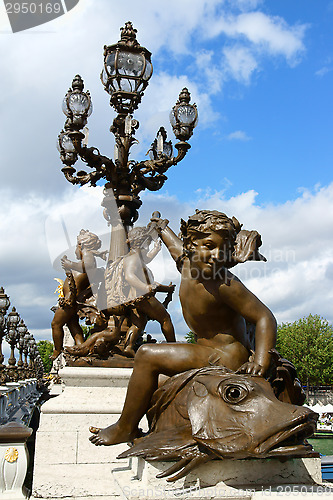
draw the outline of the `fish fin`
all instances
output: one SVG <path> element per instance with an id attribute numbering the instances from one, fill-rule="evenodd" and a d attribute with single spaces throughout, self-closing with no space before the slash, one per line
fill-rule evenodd
<path id="1" fill-rule="evenodd" d="M 135 440 L 134 444 L 131 448 L 120 454 L 117 458 L 126 458 L 132 456 L 139 456 L 156 460 L 158 459 L 162 460 L 166 458 L 170 459 L 182 456 L 182 449 L 193 447 L 197 447 L 196 443 L 193 439 L 190 433 L 190 428 L 186 426 L 170 432 L 170 429 L 158 432 L 153 432 L 144 437 Z"/>
<path id="2" fill-rule="evenodd" d="M 176 396 L 186 385 L 201 369 L 194 369 L 176 375 L 170 378 L 158 389 L 154 392 L 152 399 L 152 403 L 150 408 L 147 413 L 147 417 L 149 424 L 151 430 L 154 430 L 156 423 L 160 416 L 165 410 L 168 406 L 175 398 Z"/>
<path id="3" fill-rule="evenodd" d="M 186 457 L 184 457 L 170 467 L 166 470 L 164 472 L 160 473 L 155 477 L 160 478 L 164 478 L 176 472 L 177 472 L 188 464 L 191 460 L 190 458 Z"/>
<path id="4" fill-rule="evenodd" d="M 212 460 L 213 456 L 207 456 L 209 455 L 204 456 L 200 455 L 200 456 L 195 457 L 186 463 L 182 470 L 175 475 L 167 479 L 167 482 L 173 482 L 185 476 L 192 470 L 202 464 L 210 460 Z M 175 471 L 171 471 L 172 467 L 165 472 L 163 478 L 167 475 L 169 475 Z"/>

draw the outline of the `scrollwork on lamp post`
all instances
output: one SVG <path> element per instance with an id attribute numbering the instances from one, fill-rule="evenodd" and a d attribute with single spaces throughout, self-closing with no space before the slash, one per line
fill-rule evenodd
<path id="1" fill-rule="evenodd" d="M 76 75 L 64 99 L 63 110 L 67 118 L 65 125 L 58 138 L 58 147 L 63 166 L 62 170 L 69 183 L 82 185 L 89 184 L 93 186 L 101 179 L 106 179 L 103 203 L 104 216 L 112 228 L 112 235 L 109 256 L 110 262 L 127 253 L 128 249 L 126 242 L 128 230 L 138 218 L 138 210 L 142 203 L 138 194 L 143 190 L 157 191 L 162 187 L 167 178 L 165 174 L 168 169 L 182 160 L 190 147 L 187 141 L 192 134 L 198 118 L 196 106 L 190 103 L 190 95 L 187 89 L 183 89 L 175 106 L 172 111 L 172 124 L 175 135 L 179 142 L 174 145 L 178 153 L 174 157 L 171 141 L 166 142 L 166 131 L 161 127 L 152 146 L 150 159 L 139 162 L 130 159 L 130 149 L 137 141 L 134 136 L 140 122 L 133 118 L 133 112 L 138 108 L 153 71 L 150 52 L 139 44 L 136 38 L 136 31 L 129 21 L 121 30 L 121 39 L 115 44 L 104 47 L 104 64 L 101 76 L 101 80 L 110 97 L 110 104 L 117 113 L 110 130 L 115 135 L 115 152 L 113 160 L 101 154 L 97 148 L 86 146 L 86 136 L 83 132 L 92 109 L 90 94 L 84 91 L 84 83 L 80 76 Z M 90 171 L 83 170 L 76 172 L 74 165 L 79 157 L 85 162 Z M 114 198 L 119 212 L 114 214 Z M 121 224 L 126 230 L 119 230 Z"/>

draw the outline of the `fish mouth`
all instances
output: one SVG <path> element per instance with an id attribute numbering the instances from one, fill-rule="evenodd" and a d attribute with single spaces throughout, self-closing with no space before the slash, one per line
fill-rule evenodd
<path id="1" fill-rule="evenodd" d="M 274 456 L 287 455 L 302 456 L 313 453 L 313 447 L 305 440 L 315 432 L 316 428 L 317 414 L 300 416 L 296 419 L 288 426 L 272 435 L 258 446 L 255 450 L 256 454 L 264 455 L 269 457 Z"/>

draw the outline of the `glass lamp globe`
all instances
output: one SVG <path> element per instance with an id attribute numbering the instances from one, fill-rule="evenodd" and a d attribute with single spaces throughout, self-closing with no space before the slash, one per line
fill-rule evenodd
<path id="1" fill-rule="evenodd" d="M 198 115 L 197 108 L 195 104 L 190 104 L 190 94 L 187 88 L 183 88 L 183 89 L 179 95 L 179 98 L 176 104 L 172 109 L 170 113 L 170 122 L 176 137 L 180 140 L 186 141 L 193 135 L 193 130 L 196 126 L 198 122 Z"/>
<path id="2" fill-rule="evenodd" d="M 21 320 L 18 326 L 17 325 L 17 330 L 19 334 L 20 338 L 22 338 L 23 339 L 28 330 L 22 318 Z"/>
<path id="3" fill-rule="evenodd" d="M 1 287 L 0 290 L 0 313 L 5 314 L 10 304 L 10 302 L 9 298 L 6 294 L 3 287 Z"/>
<path id="4" fill-rule="evenodd" d="M 78 157 L 72 140 L 68 133 L 62 130 L 58 137 L 57 144 L 57 148 L 60 153 L 60 157 L 62 161 L 65 165 L 70 166 L 76 162 Z"/>
<path id="5" fill-rule="evenodd" d="M 19 315 L 17 312 L 15 307 L 13 307 L 11 312 L 8 315 L 7 320 L 8 328 L 16 328 L 17 325 L 20 319 Z"/>
<path id="6" fill-rule="evenodd" d="M 137 108 L 141 100 L 144 91 L 152 74 L 153 69 L 151 61 L 151 53 L 145 48 L 140 46 L 136 38 L 136 31 L 131 23 L 127 22 L 124 28 L 121 28 L 121 40 L 116 44 L 104 47 L 104 66 L 101 75 L 101 79 L 106 91 L 111 95 L 110 102 L 119 114 L 130 114 Z"/>
<path id="7" fill-rule="evenodd" d="M 84 84 L 80 75 L 76 75 L 72 82 L 72 88 L 70 88 L 63 100 L 62 109 L 68 120 L 68 125 L 71 129 L 75 129 L 79 130 L 84 127 L 87 122 L 87 118 L 91 115 L 93 109 L 89 91 L 83 93 Z"/>

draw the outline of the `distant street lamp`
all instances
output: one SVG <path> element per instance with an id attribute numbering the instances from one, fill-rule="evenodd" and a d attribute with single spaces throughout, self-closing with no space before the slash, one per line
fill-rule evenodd
<path id="1" fill-rule="evenodd" d="M 18 334 L 17 346 L 19 353 L 19 359 L 17 365 L 19 370 L 23 373 L 23 358 L 24 342 L 24 338 L 28 330 L 22 318 L 17 328 Z"/>
<path id="2" fill-rule="evenodd" d="M 7 321 L 7 333 L 6 338 L 11 348 L 11 352 L 10 356 L 8 360 L 8 376 L 14 381 L 18 380 L 18 375 L 17 371 L 16 360 L 14 352 L 19 336 L 17 329 L 18 324 L 20 319 L 19 315 L 16 311 L 16 307 L 13 307 L 11 312 L 8 314 Z"/>
<path id="3" fill-rule="evenodd" d="M 134 135 L 140 124 L 131 114 L 138 108 L 153 71 L 150 52 L 139 44 L 136 38 L 136 31 L 128 21 L 121 30 L 121 39 L 115 44 L 104 47 L 104 64 L 101 75 L 101 80 L 110 97 L 110 104 L 117 113 L 110 130 L 115 135 L 115 145 L 114 160 L 102 155 L 95 147 L 86 147 L 87 139 L 84 128 L 92 111 L 92 105 L 89 92 L 84 90 L 84 83 L 80 76 L 76 75 L 63 101 L 63 110 L 67 118 L 63 129 L 58 137 L 58 146 L 61 160 L 65 166 L 61 169 L 69 183 L 82 185 L 89 184 L 93 186 L 101 179 L 106 179 L 103 202 L 104 216 L 112 228 L 112 233 L 109 256 L 109 262 L 128 252 L 127 239 L 128 230 L 138 218 L 138 210 L 142 203 L 138 195 L 143 190 L 157 191 L 162 187 L 167 178 L 165 174 L 168 169 L 183 159 L 190 147 L 187 141 L 191 136 L 198 120 L 197 106 L 190 104 L 190 95 L 187 89 L 183 89 L 176 104 L 171 112 L 170 118 L 175 135 L 179 142 L 175 144 L 177 155 L 173 157 L 173 149 L 170 141 L 166 141 L 166 131 L 161 127 L 150 149 L 150 159 L 139 162 L 129 159 L 131 146 L 136 142 Z M 79 157 L 84 161 L 91 170 L 87 172 L 83 170 L 76 172 L 74 165 Z M 114 211 L 114 199 L 118 210 Z"/>
<path id="4" fill-rule="evenodd" d="M 29 346 L 29 341 L 34 337 L 28 331 L 24 336 L 24 345 L 23 350 L 24 358 L 23 367 L 23 371 L 25 378 L 28 378 L 29 374 L 29 367 L 27 359 L 28 358 Z"/>
<path id="5" fill-rule="evenodd" d="M 10 301 L 8 296 L 6 294 L 3 287 L 0 287 L 0 379 L 3 370 L 5 367 L 5 365 L 3 365 L 4 357 L 2 351 L 2 345 L 3 337 L 5 336 L 6 332 L 6 319 L 5 317 L 8 309 L 10 305 Z M 1 380 L 0 383 L 2 383 Z"/>

